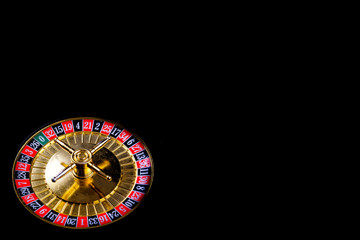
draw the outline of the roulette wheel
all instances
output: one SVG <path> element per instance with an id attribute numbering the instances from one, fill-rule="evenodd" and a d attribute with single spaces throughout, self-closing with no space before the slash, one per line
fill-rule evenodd
<path id="1" fill-rule="evenodd" d="M 26 139 L 15 159 L 12 171 L 12 181 L 15 192 L 22 205 L 34 216 L 50 224 L 64 228 L 79 229 L 95 228 L 111 224 L 125 217 L 133 212 L 145 198 L 152 185 L 154 173 L 154 165 L 150 151 L 142 139 L 124 128 L 118 123 L 98 118 L 83 117 L 66 119 L 45 126 Z"/>

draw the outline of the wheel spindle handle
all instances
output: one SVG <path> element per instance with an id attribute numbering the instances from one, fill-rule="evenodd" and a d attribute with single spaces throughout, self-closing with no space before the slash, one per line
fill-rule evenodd
<path id="1" fill-rule="evenodd" d="M 105 139 L 97 144 L 89 150 L 93 155 L 103 147 L 107 142 L 111 140 L 111 137 L 106 137 Z"/>
<path id="2" fill-rule="evenodd" d="M 74 168 L 77 166 L 74 164 L 73 164 L 69 166 L 64 169 L 57 175 L 51 179 L 54 183 L 58 180 L 64 176 Z"/>
<path id="3" fill-rule="evenodd" d="M 111 181 L 112 179 L 112 177 L 106 174 L 99 168 L 95 165 L 93 163 L 89 162 L 88 165 L 91 168 L 103 178 L 107 180 L 107 181 Z"/>
<path id="4" fill-rule="evenodd" d="M 88 157 L 90 161 L 92 158 L 93 153 L 94 154 L 102 148 L 107 142 L 111 140 L 111 137 L 107 137 L 102 141 L 97 144 L 92 148 L 89 150 L 90 152 Z M 61 141 L 57 138 L 54 138 L 55 142 L 61 147 L 69 153 L 70 153 L 73 161 L 77 162 L 75 158 L 74 154 L 76 154 L 75 150 L 65 143 Z M 85 165 L 89 167 L 102 177 L 108 181 L 112 181 L 112 177 L 106 174 L 99 168 L 91 162 L 89 162 Z M 58 180 L 64 176 L 73 169 L 76 168 L 76 163 L 71 164 L 71 165 L 64 169 L 57 175 L 51 179 L 54 183 Z"/>
<path id="5" fill-rule="evenodd" d="M 55 138 L 54 141 L 61 147 L 69 153 L 72 154 L 76 151 L 75 150 L 65 143 L 61 141 L 57 138 Z"/>

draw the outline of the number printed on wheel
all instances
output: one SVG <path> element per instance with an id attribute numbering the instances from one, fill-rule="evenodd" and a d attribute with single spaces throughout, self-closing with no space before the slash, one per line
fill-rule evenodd
<path id="1" fill-rule="evenodd" d="M 144 199 L 152 184 L 154 168 L 152 157 L 148 148 L 141 139 L 117 123 L 97 118 L 72 118 L 53 123 L 39 130 L 27 140 L 18 153 L 13 166 L 13 183 L 16 194 L 25 208 L 36 217 L 50 224 L 67 228 L 82 229 L 98 227 L 118 221 L 132 212 Z"/>

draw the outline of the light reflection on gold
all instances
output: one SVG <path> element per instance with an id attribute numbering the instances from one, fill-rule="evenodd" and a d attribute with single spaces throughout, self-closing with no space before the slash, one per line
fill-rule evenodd
<path id="1" fill-rule="evenodd" d="M 68 189 L 61 197 L 63 199 L 69 199 L 75 192 L 80 186 L 79 185 L 77 182 L 74 182 Z"/>

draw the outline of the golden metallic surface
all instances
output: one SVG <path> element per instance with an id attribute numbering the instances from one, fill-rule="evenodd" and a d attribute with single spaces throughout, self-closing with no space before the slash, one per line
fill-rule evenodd
<path id="1" fill-rule="evenodd" d="M 32 168 L 30 172 L 31 184 L 39 187 L 34 187 L 34 192 L 44 204 L 51 206 L 56 202 L 56 212 L 78 216 L 81 211 L 75 212 L 68 212 L 72 209 L 78 209 L 82 203 L 85 212 L 95 210 L 97 215 L 109 210 L 114 207 L 110 202 L 121 202 L 128 194 L 135 183 L 135 161 L 133 157 L 121 143 L 114 139 L 106 141 L 103 148 L 99 149 L 92 158 L 93 165 L 111 178 L 110 182 L 100 174 L 93 171 L 91 167 L 80 169 L 76 167 L 57 181 L 53 183 L 52 178 L 62 171 L 73 162 L 71 155 L 54 141 L 50 142 L 45 146 L 40 151 L 34 159 Z M 78 163 L 87 159 L 87 151 L 106 138 L 101 133 L 87 132 L 77 132 L 61 136 L 59 140 L 68 145 L 75 150 L 74 154 Z M 128 184 L 126 186 L 120 182 L 120 178 Z M 117 157 L 124 159 L 123 161 L 119 161 Z M 69 210 L 66 205 L 72 205 Z M 125 166 L 126 170 L 121 171 Z M 45 191 L 43 185 L 47 187 Z"/>
<path id="2" fill-rule="evenodd" d="M 79 131 L 62 135 L 53 139 L 44 144 L 33 158 L 29 172 L 30 183 L 35 195 L 45 206 L 58 213 L 74 217 L 81 217 L 98 215 L 103 213 L 108 212 L 123 203 L 134 189 L 138 175 L 138 168 L 134 156 L 126 146 L 118 140 L 114 138 L 99 132 L 87 131 Z M 153 165 L 150 153 L 145 144 L 137 137 L 142 143 L 148 153 L 151 163 L 151 167 Z M 150 182 L 146 183 L 149 190 L 152 182 L 153 168 L 152 168 Z M 14 163 L 14 169 L 21 153 L 19 152 Z M 47 128 L 43 128 L 32 136 L 30 139 L 46 129 Z M 24 204 L 23 199 L 17 193 L 19 200 Z M 14 187 L 17 192 L 16 182 L 14 180 Z M 23 150 L 27 143 L 25 143 L 22 148 Z M 53 122 L 50 126 L 57 124 Z M 73 118 L 76 119 L 85 119 L 83 118 Z M 14 178 L 15 170 L 12 177 Z"/>

